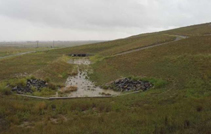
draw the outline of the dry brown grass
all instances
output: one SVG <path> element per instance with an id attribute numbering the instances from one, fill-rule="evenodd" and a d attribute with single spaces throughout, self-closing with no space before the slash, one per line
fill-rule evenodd
<path id="1" fill-rule="evenodd" d="M 135 133 L 156 133 L 160 134 L 179 133 L 211 133 L 211 105 L 210 101 L 211 95 L 211 73 L 210 69 L 211 63 L 211 37 L 194 37 L 151 49 L 120 56 L 103 58 L 93 65 L 94 73 L 91 78 L 101 84 L 114 80 L 123 76 L 145 76 L 155 78 L 160 78 L 168 81 L 168 85 L 164 87 L 154 88 L 145 92 L 107 99 L 81 99 L 71 100 L 43 101 L 25 98 L 21 98 L 17 96 L 10 96 L 0 95 L 0 133 L 7 134 L 29 134 L 46 133 L 57 134 L 61 133 L 65 134 L 72 133 L 113 133 L 117 134 L 128 133 L 126 134 Z M 45 57 L 42 63 L 29 54 L 29 59 L 25 57 L 20 60 L 16 59 L 11 62 L 5 61 L 0 68 L 7 71 L 5 78 L 14 71 L 5 69 L 18 65 L 17 70 L 20 71 L 28 70 L 28 67 L 34 63 L 33 71 L 44 67 L 60 56 L 64 53 L 77 52 L 92 52 L 97 53 L 102 52 L 102 54 L 109 49 L 112 49 L 114 43 L 119 42 L 118 41 L 103 43 L 101 45 L 77 47 L 69 49 L 62 49 L 39 55 L 38 53 L 38 58 Z M 26 121 L 34 122 L 34 128 L 24 128 L 18 127 Z M 130 44 L 129 40 L 119 40 L 120 43 Z M 30 65 L 20 65 L 18 62 L 24 63 L 24 58 Z M 145 36 L 149 36 L 149 34 L 136 36 L 130 38 L 137 38 Z M 59 115 L 65 116 L 68 120 L 64 121 Z M 31 62 L 30 58 L 35 59 L 37 62 Z M 51 123 L 52 118 L 57 123 Z M 3 70 L 0 74 L 3 75 Z M 192 29 L 190 32 L 194 32 Z"/>
<path id="2" fill-rule="evenodd" d="M 33 48 L 29 48 L 15 47 L 10 47 L 0 46 L 0 57 L 4 56 L 11 55 L 19 53 L 31 51 L 35 51 L 39 49 Z"/>
<path id="3" fill-rule="evenodd" d="M 33 74 L 35 77 L 43 79 L 48 78 L 50 79 L 50 81 L 56 84 L 60 84 L 62 85 L 66 80 L 69 75 L 72 74 L 73 70 L 74 70 L 74 66 L 70 64 L 69 64 L 65 61 L 64 61 L 59 58 L 58 59 L 54 61 L 51 63 L 50 63 L 46 66 L 40 69 L 33 73 Z"/>
<path id="4" fill-rule="evenodd" d="M 93 65 L 94 70 L 94 74 L 91 75 L 91 79 L 101 85 L 113 80 L 117 79 L 121 77 L 136 76 L 155 78 L 160 78 L 171 82 L 173 87 L 177 89 L 190 88 L 194 88 L 188 90 L 188 93 L 202 95 L 206 92 L 206 94 L 210 94 L 209 90 L 210 86 L 209 82 L 211 77 L 211 73 L 210 69 L 211 63 L 211 55 L 210 57 L 211 49 L 211 37 L 194 37 L 187 39 L 183 40 L 166 45 L 150 49 L 132 53 L 120 56 L 107 58 Z"/>
<path id="5" fill-rule="evenodd" d="M 78 90 L 79 89 L 75 86 L 69 86 L 65 87 L 61 89 L 60 90 L 61 93 L 68 93 L 73 92 Z"/>
<path id="6" fill-rule="evenodd" d="M 42 101 L 44 102 L 40 102 L 35 105 L 34 108 L 35 111 L 41 111 L 47 108 L 47 106 L 46 102 Z"/>
<path id="7" fill-rule="evenodd" d="M 211 25 L 210 25 L 211 23 L 205 23 L 207 24 L 202 24 L 196 25 L 185 27 L 180 28 L 167 31 L 161 32 L 164 33 L 172 34 L 181 35 L 194 36 L 198 36 L 207 35 L 211 34 Z"/>

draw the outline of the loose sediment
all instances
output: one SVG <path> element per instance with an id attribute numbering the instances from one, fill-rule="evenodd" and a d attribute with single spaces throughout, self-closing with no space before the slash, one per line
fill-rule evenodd
<path id="1" fill-rule="evenodd" d="M 86 70 L 91 63 L 89 59 L 87 58 L 79 58 L 81 59 L 75 58 L 77 59 L 71 59 L 71 60 L 67 62 L 71 64 L 76 64 L 78 69 L 78 73 L 77 75 L 68 77 L 64 88 L 63 90 L 67 89 L 72 86 L 77 87 L 77 90 L 72 92 L 68 94 L 65 94 L 65 96 L 70 97 L 89 97 L 104 96 L 108 96 L 117 95 L 121 93 L 111 90 L 107 90 L 100 88 L 102 87 L 97 86 L 91 81 L 89 79 L 88 75 L 88 71 L 91 71 L 87 69 Z M 85 66 L 85 69 L 80 69 L 79 70 L 80 66 Z"/>

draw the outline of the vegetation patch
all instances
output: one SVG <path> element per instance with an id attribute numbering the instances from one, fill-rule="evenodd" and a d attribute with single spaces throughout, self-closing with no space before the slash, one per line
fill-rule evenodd
<path id="1" fill-rule="evenodd" d="M 9 79 L 19 73 L 36 74 L 41 78 L 54 83 L 64 83 L 68 73 L 72 71 L 73 65 L 68 64 L 63 60 L 56 60 L 64 54 L 73 53 L 95 53 L 96 55 L 90 58 L 94 61 L 92 65 L 93 69 L 93 73 L 89 75 L 91 80 L 96 82 L 99 86 L 122 77 L 136 81 L 140 80 L 149 82 L 154 86 L 145 92 L 109 98 L 94 98 L 48 101 L 50 100 L 39 100 L 13 95 L 7 81 L 0 83 L 0 133 L 7 134 L 29 134 L 33 134 L 44 133 L 48 134 L 91 133 L 110 133 L 120 134 L 124 133 L 131 134 L 137 133 L 150 134 L 193 133 L 193 134 L 204 133 L 202 134 L 211 133 L 211 105 L 210 101 L 211 95 L 211 59 L 210 55 L 211 51 L 211 36 L 199 36 L 207 33 L 211 33 L 210 25 L 193 26 L 170 31 L 139 35 L 119 40 L 78 47 L 53 50 L 46 52 L 35 53 L 1 60 L 0 65 L 0 80 Z M 185 35 L 190 36 L 189 38 L 157 47 L 124 55 L 113 57 L 110 55 L 131 49 L 148 45 L 162 41 L 162 36 L 156 36 L 162 33 L 180 35 Z M 34 95 L 45 95 L 54 92 L 50 87 L 46 87 L 39 92 L 33 92 Z M 27 81 L 21 78 L 10 80 L 10 85 L 25 85 Z M 141 75 L 143 78 L 136 77 Z M 171 40 L 165 37 L 165 40 Z M 101 94 L 107 94 L 102 92 Z"/>
<path id="2" fill-rule="evenodd" d="M 18 85 L 12 88 L 12 91 L 18 93 L 18 94 L 29 93 L 33 93 L 33 91 L 41 91 L 42 88 L 47 87 L 47 82 L 42 80 L 36 79 L 27 79 L 26 84 L 22 85 Z"/>
<path id="3" fill-rule="evenodd" d="M 4 82 L 0 83 L 0 94 L 5 95 L 11 95 L 12 93 L 11 89 L 5 82 L 3 83 Z"/>
<path id="4" fill-rule="evenodd" d="M 46 66 L 45 67 L 40 69 L 33 73 L 33 76 L 34 74 L 37 78 L 46 79 L 44 78 L 49 78 L 51 81 L 52 82 L 59 85 L 63 85 L 66 80 L 68 76 L 72 75 L 76 75 L 78 73 L 76 73 L 77 71 L 75 66 L 67 63 L 67 60 L 70 59 L 66 56 L 63 56 L 50 63 Z"/>
<path id="5" fill-rule="evenodd" d="M 1 94 L 5 95 L 9 95 L 13 93 L 11 92 L 14 92 L 18 94 L 26 94 L 40 96 L 44 96 L 51 95 L 55 94 L 56 90 L 58 87 L 58 86 L 51 83 L 49 82 L 51 81 L 45 81 L 40 79 L 36 79 L 36 78 L 32 76 L 33 77 L 29 77 L 18 79 L 13 79 L 6 81 L 2 82 L 0 85 L 0 90 Z"/>
<path id="6" fill-rule="evenodd" d="M 26 47 L 9 46 L 9 47 L 5 45 L 6 46 L 0 46 L 1 47 L 0 52 L 0 57 L 2 57 L 10 55 L 14 55 L 20 53 L 28 52 L 33 51 L 40 51 L 49 50 L 49 48 L 40 48 Z"/>
<path id="7" fill-rule="evenodd" d="M 138 79 L 140 79 L 144 81 L 147 81 L 153 84 L 154 88 L 163 88 L 169 83 L 165 80 L 156 78 L 139 78 L 138 76 Z"/>

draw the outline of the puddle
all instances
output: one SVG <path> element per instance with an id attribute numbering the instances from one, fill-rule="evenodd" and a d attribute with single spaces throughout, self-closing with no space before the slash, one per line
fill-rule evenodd
<path id="1" fill-rule="evenodd" d="M 67 63 L 73 64 L 77 64 L 78 66 L 78 74 L 76 76 L 72 76 L 68 77 L 68 78 L 65 84 L 65 88 L 67 88 L 71 86 L 77 87 L 77 91 L 76 91 L 66 94 L 67 97 L 89 97 L 102 96 L 115 95 L 119 95 L 120 93 L 121 92 L 116 92 L 112 90 L 103 89 L 97 86 L 95 86 L 95 84 L 89 80 L 87 72 L 88 72 L 88 65 L 91 64 L 90 60 L 87 58 L 81 58 L 79 59 L 72 59 Z M 80 68 L 81 66 L 85 66 L 85 68 L 81 69 Z"/>

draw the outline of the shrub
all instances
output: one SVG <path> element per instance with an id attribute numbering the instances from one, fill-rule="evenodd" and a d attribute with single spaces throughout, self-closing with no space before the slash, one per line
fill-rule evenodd
<path id="1" fill-rule="evenodd" d="M 48 86 L 50 89 L 55 90 L 57 89 L 57 86 L 51 83 L 49 83 Z"/>
<path id="2" fill-rule="evenodd" d="M 11 89 L 4 84 L 1 84 L 0 87 L 0 93 L 4 95 L 11 95 L 12 93 Z"/>
<path id="3" fill-rule="evenodd" d="M 26 86 L 27 81 L 25 80 L 27 79 L 22 78 L 24 79 L 20 79 L 17 81 L 17 85 L 24 86 Z"/>
<path id="4" fill-rule="evenodd" d="M 23 79 L 13 79 L 8 81 L 10 82 L 8 82 L 10 86 L 14 87 L 18 85 L 21 86 L 26 86 L 27 80 L 26 78 L 21 78 Z"/>
<path id="5" fill-rule="evenodd" d="M 36 87 L 32 86 L 34 87 L 31 87 L 31 89 L 34 93 L 35 92 L 37 91 Z"/>
<path id="6" fill-rule="evenodd" d="M 40 90 L 42 91 L 39 91 L 33 92 L 33 95 L 38 96 L 45 96 L 54 95 L 55 93 L 55 91 L 49 88 L 45 87 Z"/>
<path id="7" fill-rule="evenodd" d="M 47 110 L 47 106 L 46 102 L 42 101 L 44 102 L 40 102 L 35 105 L 34 108 L 35 113 L 38 112 L 42 114 L 43 113 L 46 108 Z"/>
<path id="8" fill-rule="evenodd" d="M 152 78 L 143 78 L 140 80 L 148 81 L 154 85 L 154 88 L 161 88 L 165 87 L 168 83 L 168 82 L 162 79 Z"/>
<path id="9" fill-rule="evenodd" d="M 159 79 L 154 83 L 154 87 L 157 88 L 161 88 L 166 86 L 167 85 L 167 81 L 160 79 Z"/>
<path id="10" fill-rule="evenodd" d="M 29 79 L 36 79 L 35 76 L 32 75 L 27 78 Z"/>
<path id="11" fill-rule="evenodd" d="M 49 83 L 50 82 L 50 78 L 48 77 L 47 77 L 43 80 Z"/>
<path id="12" fill-rule="evenodd" d="M 68 74 L 65 72 L 62 73 L 62 78 L 64 78 L 68 77 Z"/>
<path id="13" fill-rule="evenodd" d="M 10 89 L 6 87 L 5 87 L 2 92 L 4 95 L 11 95 L 12 93 L 11 89 Z"/>
<path id="14" fill-rule="evenodd" d="M 46 88 L 42 88 L 41 91 L 41 95 L 45 96 L 46 95 L 51 95 L 55 93 L 55 92 L 50 89 L 45 87 Z"/>
<path id="15" fill-rule="evenodd" d="M 132 77 L 128 79 L 132 79 L 133 81 L 137 81 L 142 79 L 139 77 Z"/>

